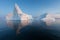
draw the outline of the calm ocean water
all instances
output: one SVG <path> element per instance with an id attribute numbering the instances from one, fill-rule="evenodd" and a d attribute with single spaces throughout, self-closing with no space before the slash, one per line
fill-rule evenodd
<path id="1" fill-rule="evenodd" d="M 49 40 L 60 40 L 60 29 L 59 31 L 57 27 L 47 27 L 45 23 L 41 21 L 39 22 L 33 22 L 32 24 L 28 25 L 20 30 L 21 33 L 17 35 L 16 34 L 16 30 L 13 29 L 8 26 L 5 20 L 1 20 L 3 21 L 0 21 L 0 40 L 36 40 L 40 39 L 38 40 L 42 39 L 46 40 L 44 39 Z M 15 25 L 16 25 L 16 24 L 15 23 Z M 18 26 L 17 25 L 17 27 L 18 27 Z"/>

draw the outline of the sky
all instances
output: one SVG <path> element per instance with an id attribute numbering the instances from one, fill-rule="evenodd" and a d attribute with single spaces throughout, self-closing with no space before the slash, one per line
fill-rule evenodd
<path id="1" fill-rule="evenodd" d="M 60 13 L 60 0 L 0 0 L 0 17 L 3 17 L 10 13 L 13 13 L 14 9 L 15 2 L 16 3 L 17 3 L 21 9 L 24 13 L 29 14 L 33 16 L 42 15 L 40 14 L 47 13 Z"/>

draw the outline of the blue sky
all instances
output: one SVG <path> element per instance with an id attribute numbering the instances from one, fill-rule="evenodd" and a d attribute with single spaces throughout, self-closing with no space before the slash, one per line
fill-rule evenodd
<path id="1" fill-rule="evenodd" d="M 60 0 L 0 0 L 0 17 L 6 16 L 8 13 L 13 13 L 14 8 L 14 4 L 17 3 L 23 12 L 28 13 L 26 14 L 30 14 L 34 16 L 35 16 L 39 14 L 48 13 L 60 13 Z"/>

